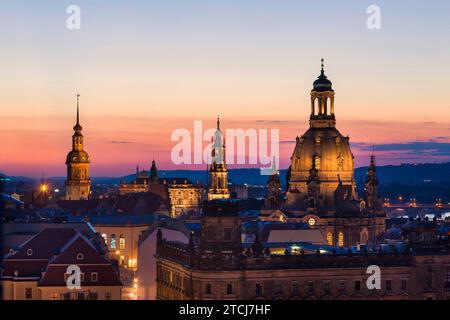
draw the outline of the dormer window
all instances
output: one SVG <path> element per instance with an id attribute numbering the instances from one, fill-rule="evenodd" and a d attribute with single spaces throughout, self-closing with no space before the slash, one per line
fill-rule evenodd
<path id="1" fill-rule="evenodd" d="M 98 274 L 97 272 L 93 272 L 92 274 L 91 272 L 91 282 L 97 282 L 98 280 Z"/>
<path id="2" fill-rule="evenodd" d="M 27 252 L 27 256 L 32 256 L 33 254 L 33 249 L 28 249 Z"/>
<path id="3" fill-rule="evenodd" d="M 80 260 L 84 260 L 84 255 L 82 253 L 78 253 L 77 256 L 77 260 L 82 261 Z"/>

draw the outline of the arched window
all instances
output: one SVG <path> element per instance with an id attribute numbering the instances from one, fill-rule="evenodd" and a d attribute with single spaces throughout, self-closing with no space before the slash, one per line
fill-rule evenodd
<path id="1" fill-rule="evenodd" d="M 76 257 L 78 261 L 79 259 L 80 261 L 84 259 L 84 255 L 82 253 L 78 253 Z"/>
<path id="2" fill-rule="evenodd" d="M 341 230 L 338 234 L 338 246 L 343 247 L 344 245 L 344 235 L 342 231 Z"/>
<path id="3" fill-rule="evenodd" d="M 326 236 L 326 240 L 328 245 L 333 245 L 333 236 L 332 232 L 328 232 Z"/>
<path id="4" fill-rule="evenodd" d="M 368 236 L 366 232 L 363 232 L 361 235 L 361 244 L 366 244 L 368 240 Z"/>
<path id="5" fill-rule="evenodd" d="M 123 235 L 121 234 L 119 237 L 119 248 L 120 250 L 124 250 L 125 248 L 125 239 Z"/>
<path id="6" fill-rule="evenodd" d="M 116 249 L 116 238 L 115 234 L 111 234 L 110 243 L 110 248 L 112 249 Z"/>

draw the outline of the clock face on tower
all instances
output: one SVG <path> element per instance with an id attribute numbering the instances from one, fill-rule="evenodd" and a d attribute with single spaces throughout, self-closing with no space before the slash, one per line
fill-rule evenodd
<path id="1" fill-rule="evenodd" d="M 308 219 L 308 223 L 310 226 L 314 226 L 316 224 L 316 220 L 314 218 L 310 218 Z"/>

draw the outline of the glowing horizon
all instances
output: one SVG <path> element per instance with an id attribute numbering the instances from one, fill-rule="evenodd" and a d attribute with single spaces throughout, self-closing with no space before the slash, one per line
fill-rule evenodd
<path id="1" fill-rule="evenodd" d="M 181 167 L 172 165 L 169 154 L 174 143 L 170 141 L 170 133 L 177 128 L 192 129 L 194 119 L 204 121 L 204 126 L 214 127 L 215 117 L 220 114 L 224 128 L 275 128 L 280 130 L 281 168 L 286 168 L 294 146 L 292 142 L 308 128 L 309 93 L 320 69 L 320 59 L 325 57 L 325 71 L 336 93 L 337 128 L 344 135 L 349 134 L 356 167 L 367 165 L 374 144 L 378 165 L 411 162 L 450 162 L 450 99 L 449 82 L 450 64 L 447 58 L 450 52 L 446 12 L 450 12 L 450 3 L 436 0 L 432 6 L 422 1 L 394 2 L 378 1 L 382 11 L 382 29 L 373 32 L 366 28 L 366 11 L 369 1 L 348 1 L 345 6 L 330 0 L 321 5 L 288 1 L 281 5 L 275 0 L 216 3 L 200 0 L 168 3 L 159 1 L 131 1 L 124 7 L 120 2 L 76 1 L 82 11 L 82 25 L 80 31 L 68 31 L 65 26 L 67 4 L 43 0 L 40 5 L 31 7 L 25 0 L 0 4 L 0 18 L 6 24 L 0 58 L 7 63 L 0 83 L 1 106 L 0 129 L 3 150 L 0 155 L 0 173 L 40 177 L 43 171 L 48 176 L 65 176 L 65 158 L 71 147 L 72 128 L 75 120 L 75 94 L 80 93 L 81 118 L 86 150 L 91 156 L 91 176 L 120 176 L 133 172 L 136 164 L 149 168 L 154 153 L 159 169 L 203 169 L 196 167 Z"/>

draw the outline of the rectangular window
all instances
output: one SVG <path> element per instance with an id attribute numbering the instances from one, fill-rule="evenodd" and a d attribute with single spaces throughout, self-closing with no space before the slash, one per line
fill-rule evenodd
<path id="1" fill-rule="evenodd" d="M 111 300 L 112 297 L 111 292 L 106 292 L 105 295 L 105 300 Z"/>
<path id="2" fill-rule="evenodd" d="M 50 300 L 58 300 L 59 298 L 59 297 L 58 293 L 51 293 L 50 298 Z"/>
<path id="3" fill-rule="evenodd" d="M 344 291 L 346 288 L 346 281 L 344 280 L 340 280 L 339 283 L 339 290 Z"/>
<path id="4" fill-rule="evenodd" d="M 68 293 L 61 294 L 61 300 L 71 300 L 71 296 L 70 292 Z"/>
<path id="5" fill-rule="evenodd" d="M 89 300 L 98 300 L 98 293 L 94 292 L 90 292 L 89 295 Z"/>
<path id="6" fill-rule="evenodd" d="M 308 290 L 309 292 L 313 292 L 314 290 L 314 282 L 310 281 L 309 283 L 308 281 Z"/>
<path id="7" fill-rule="evenodd" d="M 293 283 L 292 284 L 292 292 L 294 293 L 298 293 L 298 284 L 299 283 L 295 282 Z"/>
<path id="8" fill-rule="evenodd" d="M 257 283 L 255 288 L 255 292 L 256 296 L 261 296 L 262 294 L 262 284 L 258 283 Z"/>
<path id="9" fill-rule="evenodd" d="M 77 294 L 77 299 L 80 300 L 85 300 L 85 296 L 84 292 L 81 292 Z"/>
<path id="10" fill-rule="evenodd" d="M 93 272 L 92 274 L 91 272 L 91 282 L 97 282 L 98 280 L 98 274 L 97 272 Z"/>
<path id="11" fill-rule="evenodd" d="M 226 241 L 230 241 L 232 237 L 232 232 L 231 228 L 224 228 L 223 230 L 224 236 L 224 240 Z"/>
<path id="12" fill-rule="evenodd" d="M 232 284 L 227 284 L 227 295 L 229 295 L 233 294 L 233 288 Z"/>
<path id="13" fill-rule="evenodd" d="M 407 290 L 407 281 L 406 279 L 402 279 L 401 282 L 401 290 Z"/>
<path id="14" fill-rule="evenodd" d="M 277 284 L 275 287 L 275 293 L 277 294 L 281 294 L 282 292 L 282 286 L 281 284 Z"/>
<path id="15" fill-rule="evenodd" d="M 330 281 L 325 281 L 324 284 L 324 291 L 325 293 L 329 293 L 331 290 L 331 285 Z"/>
<path id="16" fill-rule="evenodd" d="M 25 299 L 31 299 L 33 298 L 32 289 L 33 288 L 25 288 Z"/>
<path id="17" fill-rule="evenodd" d="M 450 289 L 450 268 L 447 268 L 445 281 L 444 286 L 446 289 Z"/>
<path id="18" fill-rule="evenodd" d="M 386 289 L 387 291 L 391 291 L 392 289 L 392 281 L 390 280 L 386 280 Z"/>
<path id="19" fill-rule="evenodd" d="M 209 284 L 206 284 L 205 293 L 208 294 L 212 294 L 212 288 L 211 284 L 207 283 Z"/>
<path id="20" fill-rule="evenodd" d="M 124 237 L 120 237 L 119 242 L 119 248 L 120 250 L 124 250 L 125 248 L 125 239 Z"/>
<path id="21" fill-rule="evenodd" d="M 361 289 L 361 282 L 358 280 L 357 279 L 354 283 L 354 287 L 355 291 L 360 291 Z"/>
<path id="22" fill-rule="evenodd" d="M 84 282 L 85 278 L 85 274 L 84 273 L 80 273 L 80 281 L 83 282 Z"/>

